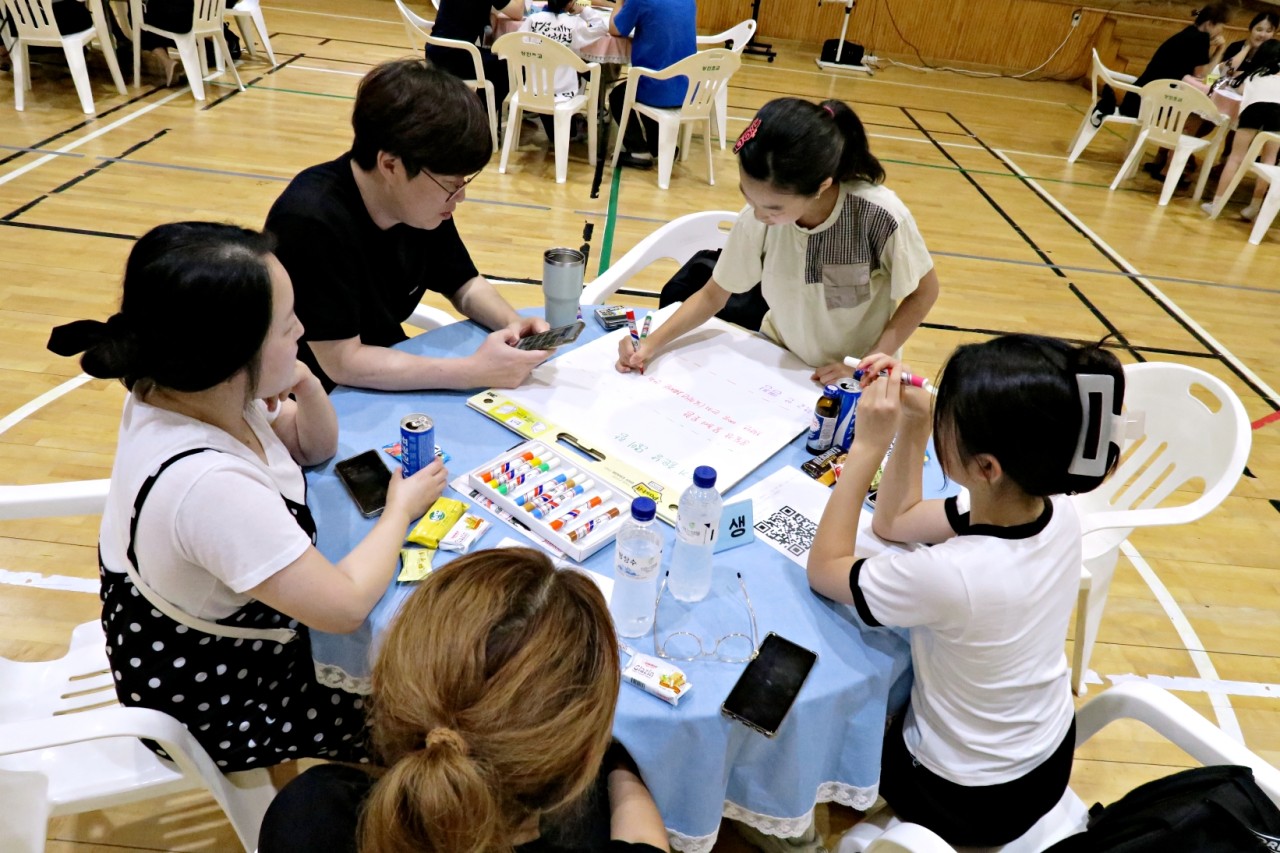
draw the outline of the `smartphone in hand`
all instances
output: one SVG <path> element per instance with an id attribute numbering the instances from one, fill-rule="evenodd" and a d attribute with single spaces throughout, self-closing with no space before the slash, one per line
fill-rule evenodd
<path id="1" fill-rule="evenodd" d="M 335 472 L 365 517 L 371 517 L 379 515 L 385 507 L 391 474 L 376 450 L 370 450 L 335 463 Z"/>
<path id="2" fill-rule="evenodd" d="M 574 323 L 527 336 L 521 338 L 516 342 L 515 347 L 524 350 L 544 350 L 553 349 L 574 342 L 585 328 L 584 321 L 575 321 Z"/>

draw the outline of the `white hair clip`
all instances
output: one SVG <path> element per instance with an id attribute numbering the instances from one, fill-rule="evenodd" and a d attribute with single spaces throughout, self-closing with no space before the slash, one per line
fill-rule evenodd
<path id="1" fill-rule="evenodd" d="M 1116 380 L 1114 376 L 1103 374 L 1076 374 L 1082 412 L 1082 422 L 1074 455 L 1067 472 L 1073 475 L 1095 477 L 1102 477 L 1107 471 L 1111 445 L 1120 451 L 1126 439 L 1137 438 L 1145 434 L 1145 412 L 1120 413 L 1120 401 L 1116 400 Z"/>

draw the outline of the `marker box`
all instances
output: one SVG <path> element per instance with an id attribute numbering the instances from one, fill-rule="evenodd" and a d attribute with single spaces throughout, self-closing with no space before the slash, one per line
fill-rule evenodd
<path id="1" fill-rule="evenodd" d="M 613 541 L 624 519 L 628 517 L 632 497 L 597 474 L 574 453 L 537 440 L 531 440 L 516 446 L 486 461 L 466 474 L 467 484 L 496 505 L 513 516 L 513 521 L 553 544 L 573 560 L 581 561 Z M 524 510 L 524 504 L 541 489 L 552 490 L 563 483 L 556 478 L 575 468 L 579 480 L 590 478 L 595 484 L 581 494 L 566 498 L 539 518 Z M 505 493 L 492 486 L 486 476 L 508 464 L 518 465 L 527 454 L 538 459 L 556 458 L 556 464 L 545 471 L 529 472 L 523 481 L 514 485 L 506 484 Z M 557 529 L 553 524 L 581 505 L 589 503 L 594 495 L 602 498 L 598 504 L 585 509 Z M 572 539 L 568 536 L 594 520 L 595 524 L 588 534 Z M 606 517 L 611 507 L 619 510 L 615 517 Z"/>

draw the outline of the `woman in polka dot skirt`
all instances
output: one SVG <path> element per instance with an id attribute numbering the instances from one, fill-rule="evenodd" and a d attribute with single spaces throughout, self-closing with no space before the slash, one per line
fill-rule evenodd
<path id="1" fill-rule="evenodd" d="M 126 269 L 121 310 L 106 322 L 80 321 L 54 329 L 49 347 L 61 356 L 82 353 L 81 367 L 95 377 L 120 378 L 128 389 L 100 538 L 99 555 L 107 650 L 121 703 L 159 709 L 182 721 L 224 771 L 266 766 L 305 756 L 367 761 L 364 712 L 361 697 L 317 682 L 308 629 L 348 632 L 360 626 L 391 580 L 406 527 L 442 493 L 447 473 L 438 461 L 410 478 L 393 477 L 385 510 L 363 541 L 335 566 L 317 551 L 301 465 L 320 464 L 337 451 L 337 418 L 319 382 L 295 357 L 302 327 L 294 315 L 292 284 L 264 235 L 227 225 L 177 222 L 155 228 L 134 245 Z"/>

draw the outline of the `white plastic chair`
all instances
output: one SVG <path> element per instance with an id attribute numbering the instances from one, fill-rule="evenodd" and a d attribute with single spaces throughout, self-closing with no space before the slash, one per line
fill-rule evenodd
<path id="1" fill-rule="evenodd" d="M 109 483 L 107 479 L 31 485 L 0 485 L 0 520 L 100 514 L 104 508 Z"/>
<path id="2" fill-rule="evenodd" d="M 1100 98 L 1100 86 L 1109 87 L 1117 94 L 1117 102 L 1121 94 L 1130 93 L 1136 97 L 1141 97 L 1141 90 L 1133 84 L 1136 80 L 1136 76 L 1113 71 L 1103 64 L 1095 48 L 1092 52 L 1092 72 L 1091 81 L 1092 101 L 1069 147 L 1068 163 L 1074 163 L 1087 147 L 1099 131 L 1108 123 L 1136 128 L 1140 123 L 1138 118 L 1120 114 L 1117 105 L 1110 114 L 1102 116 L 1100 124 L 1095 127 L 1092 122 L 1092 117 Z"/>
<path id="3" fill-rule="evenodd" d="M 513 32 L 500 37 L 492 45 L 492 52 L 506 60 L 510 78 L 510 93 L 506 128 L 498 173 L 505 174 L 511 150 L 518 144 L 523 111 L 554 116 L 555 139 L 554 146 L 556 183 L 566 182 L 572 119 L 573 114 L 584 114 L 588 119 L 588 161 L 594 167 L 597 157 L 597 135 L 599 108 L 599 63 L 584 61 L 567 47 L 543 35 L 530 32 Z M 572 98 L 557 103 L 555 82 L 556 70 L 564 65 L 578 73 L 586 75 L 585 88 Z"/>
<path id="4" fill-rule="evenodd" d="M 740 65 L 740 56 L 732 51 L 718 48 L 696 53 L 658 71 L 632 65 L 628 75 L 622 112 L 618 120 L 620 128 L 624 128 L 633 110 L 656 121 L 659 127 L 658 186 L 668 190 L 680 129 L 685 123 L 704 123 L 704 140 L 706 144 L 708 180 L 714 186 L 711 140 L 712 114 L 717 96 Z M 683 104 L 677 108 L 662 108 L 649 106 L 636 101 L 637 86 L 641 78 L 665 80 L 681 76 L 687 77 L 688 85 Z M 619 131 L 611 166 L 616 169 L 622 150 L 624 133 Z M 682 158 L 687 157 L 687 143 Z"/>
<path id="5" fill-rule="evenodd" d="M 25 92 L 31 88 L 28 46 L 61 47 L 65 54 L 82 110 L 87 114 L 95 114 L 95 107 L 85 57 L 86 45 L 97 37 L 109 52 L 111 42 L 104 23 L 95 15 L 95 26 L 78 33 L 62 34 L 59 30 L 52 11 L 52 0 L 0 0 L 0 8 L 6 9 L 17 30 L 17 37 L 10 49 L 13 73 L 16 111 L 24 110 Z M 110 62 L 113 78 L 120 95 L 128 94 L 117 67 Z"/>
<path id="6" fill-rule="evenodd" d="M 471 89 L 484 92 L 490 127 L 492 144 L 495 150 L 499 147 L 497 113 L 493 83 L 485 78 L 482 58 L 476 45 L 460 40 L 436 37 L 431 34 L 433 22 L 423 18 L 410 10 L 402 0 L 394 0 L 401 15 L 411 50 L 420 51 L 423 43 L 467 51 L 472 61 L 475 79 L 462 81 Z"/>
<path id="7" fill-rule="evenodd" d="M 156 710 L 118 706 L 100 622 L 80 624 L 73 632 L 69 652 L 57 661 L 23 663 L 0 659 L 0 779 L 12 774 L 37 775 L 46 780 L 44 817 L 75 814 L 198 789 L 207 789 L 226 813 L 245 850 L 255 850 L 262 818 L 276 792 L 265 769 L 223 775 L 203 748 L 177 720 Z M 28 836 L 37 817 L 13 820 L 10 811 L 19 805 L 1 801 L 5 825 L 15 824 Z M 164 761 L 141 744 L 138 737 L 158 741 L 174 761 Z M 3 846 L 6 853 L 44 850 L 43 831 L 33 847 Z"/>
<path id="8" fill-rule="evenodd" d="M 1131 719 L 1145 724 L 1204 765 L 1242 765 L 1250 768 L 1259 787 L 1275 804 L 1280 805 L 1280 771 L 1222 731 L 1167 691 L 1145 682 L 1128 682 L 1111 687 L 1086 703 L 1077 713 L 1076 750 L 1109 724 L 1122 719 Z M 973 848 L 951 848 L 931 833 L 932 838 L 914 832 L 896 847 L 876 847 L 875 842 L 890 835 L 896 829 L 910 825 L 897 820 L 886 808 L 851 828 L 841 840 L 836 853 L 888 852 L 898 850 L 914 853 L 941 853 L 952 850 L 965 851 Z M 1087 810 L 1076 794 L 1068 789 L 1059 805 L 1022 837 L 1002 847 L 980 848 L 991 853 L 1038 853 L 1059 840 L 1082 831 L 1087 820 Z"/>
<path id="9" fill-rule="evenodd" d="M 1280 143 L 1280 133 L 1260 132 L 1255 137 L 1245 155 L 1241 165 L 1211 211 L 1209 219 L 1214 219 L 1218 217 L 1247 172 L 1252 173 L 1259 180 L 1270 184 L 1255 219 L 1249 242 L 1255 245 L 1259 244 L 1280 210 L 1280 189 L 1277 184 L 1280 179 L 1280 166 L 1257 162 L 1263 147 L 1269 143 Z"/>
<path id="10" fill-rule="evenodd" d="M 194 0 L 192 29 L 185 33 L 176 33 L 161 29 L 145 22 L 141 14 L 135 14 L 133 24 L 133 69 L 135 86 L 140 86 L 141 64 L 141 31 L 148 31 L 173 40 L 178 50 L 186 76 L 195 100 L 205 101 L 204 80 L 208 73 L 206 57 L 203 49 L 204 39 L 213 39 L 217 44 L 221 61 L 232 72 L 240 91 L 244 91 L 244 86 L 237 71 L 224 36 L 224 21 L 225 5 L 224 0 Z"/>
<path id="11" fill-rule="evenodd" d="M 754 36 L 757 29 L 757 22 L 753 19 L 746 19 L 733 27 L 718 34 L 697 37 L 696 41 L 698 45 L 717 45 L 724 47 L 727 42 L 732 45 L 729 49 L 740 55 Z M 724 86 L 716 95 L 714 112 L 716 133 L 722 150 L 726 149 L 728 94 L 728 87 Z"/>
<path id="12" fill-rule="evenodd" d="M 232 16 L 241 34 L 247 50 L 250 56 L 256 56 L 254 33 L 261 42 L 270 62 L 273 67 L 277 64 L 271 45 L 268 32 L 260 6 L 259 0 L 239 0 L 235 5 L 226 10 L 226 14 Z"/>
<path id="13" fill-rule="evenodd" d="M 1167 174 L 1159 200 L 1160 207 L 1167 205 L 1175 190 L 1188 160 L 1194 153 L 1205 152 L 1205 166 L 1200 171 L 1193 196 L 1197 202 L 1202 195 L 1210 172 L 1209 166 L 1216 160 L 1229 125 L 1226 118 L 1205 94 L 1180 80 L 1154 80 L 1140 89 L 1142 101 L 1139 117 L 1139 130 L 1128 155 L 1109 188 L 1114 191 L 1120 183 L 1135 174 L 1147 145 L 1154 145 L 1171 150 Z M 1206 138 L 1200 138 L 1182 133 L 1191 115 L 1198 115 L 1217 126 Z"/>
<path id="14" fill-rule="evenodd" d="M 1073 497 L 1084 531 L 1082 578 L 1078 602 L 1071 686 L 1078 695 L 1085 692 L 1084 680 L 1121 545 L 1134 528 L 1192 523 L 1206 515 L 1228 496 L 1239 479 L 1248 458 L 1252 436 L 1249 418 L 1239 398 L 1225 383 L 1200 369 L 1173 363 L 1145 363 L 1125 366 L 1125 407 L 1128 413 L 1142 413 L 1145 421 L 1142 438 L 1126 440 L 1116 472 L 1096 490 Z M 1203 481 L 1203 491 L 1193 501 L 1176 506 L 1160 506 L 1165 500 L 1197 478 Z M 1212 408 L 1192 393 L 1214 401 Z"/>
<path id="15" fill-rule="evenodd" d="M 662 226 L 642 240 L 598 277 L 584 287 L 580 299 L 581 306 L 601 304 L 639 271 L 658 260 L 671 259 L 682 265 L 699 250 L 724 248 L 728 235 L 725 225 L 731 227 L 738 214 L 731 211 L 708 211 L 689 214 L 678 218 Z"/>

